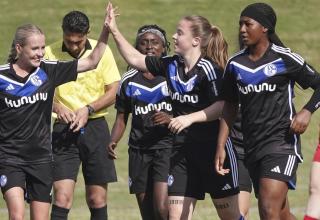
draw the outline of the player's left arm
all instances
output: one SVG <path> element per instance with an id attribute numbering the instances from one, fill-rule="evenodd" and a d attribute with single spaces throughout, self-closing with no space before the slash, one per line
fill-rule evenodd
<path id="1" fill-rule="evenodd" d="M 91 103 L 75 111 L 76 116 L 74 122 L 70 125 L 70 129 L 74 131 L 75 132 L 79 131 L 82 127 L 84 127 L 87 122 L 89 115 L 90 111 L 89 108 L 92 108 L 93 112 L 97 112 L 104 108 L 106 108 L 112 105 L 115 101 L 116 93 L 118 86 L 118 81 L 117 81 L 105 86 L 105 91 L 104 95 L 98 98 L 98 99 Z"/>
<path id="2" fill-rule="evenodd" d="M 314 91 L 313 95 L 311 97 L 304 107 L 296 114 L 292 120 L 290 128 L 292 132 L 299 134 L 300 134 L 304 133 L 308 126 L 310 122 L 312 114 L 315 111 L 320 107 L 320 76 L 318 72 L 305 62 L 301 69 L 296 75 L 296 82 L 304 89 L 309 88 L 311 87 Z"/>

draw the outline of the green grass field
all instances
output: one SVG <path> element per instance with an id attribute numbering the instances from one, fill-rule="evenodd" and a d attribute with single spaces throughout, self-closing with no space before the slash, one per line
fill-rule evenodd
<path id="1" fill-rule="evenodd" d="M 235 53 L 237 46 L 237 36 L 239 15 L 244 6 L 254 1 L 239 0 L 120 0 L 114 0 L 113 4 L 119 6 L 121 16 L 118 20 L 119 28 L 132 43 L 137 30 L 141 25 L 155 23 L 165 28 L 170 39 L 174 32 L 177 22 L 182 16 L 190 14 L 198 14 L 206 17 L 214 24 L 221 28 L 229 44 L 229 54 Z M 61 20 L 64 14 L 71 10 L 81 10 L 89 16 L 91 23 L 91 31 L 90 36 L 95 38 L 99 35 L 104 15 L 104 9 L 107 2 L 99 0 L 0 0 L 0 62 L 5 63 L 16 27 L 24 23 L 33 23 L 39 25 L 46 34 L 46 42 L 49 44 L 61 38 Z M 269 0 L 265 2 L 272 4 L 278 15 L 277 33 L 286 45 L 304 57 L 312 65 L 320 71 L 320 30 L 319 26 L 320 16 L 319 10 L 320 2 L 316 0 L 306 0 L 302 1 L 296 0 Z M 118 182 L 109 186 L 108 207 L 110 220 L 133 220 L 140 219 L 139 211 L 134 196 L 128 194 L 127 179 L 127 136 L 125 135 L 119 145 L 118 152 L 119 158 L 116 162 L 118 177 Z M 291 209 L 298 219 L 302 219 L 308 195 L 308 190 L 310 163 L 316 144 L 318 136 L 319 113 L 315 113 L 307 132 L 302 136 L 303 150 L 305 160 L 298 170 L 298 186 L 296 191 L 289 192 Z M 86 206 L 83 180 L 80 172 L 75 193 L 75 201 L 69 216 L 73 220 L 82 220 L 89 219 L 89 211 Z M 204 201 L 198 202 L 194 215 L 194 220 L 218 219 L 209 197 Z M 298 110 L 307 101 L 311 94 L 311 90 L 303 91 L 297 87 L 295 101 Z M 112 38 L 109 40 L 121 72 L 125 71 L 126 65 L 115 48 Z M 0 219 L 7 219 L 7 211 L 4 201 L 0 199 Z M 255 199 L 253 198 L 251 213 L 251 220 L 259 219 Z M 112 126 L 115 112 L 111 107 L 108 119 L 110 127 Z"/>

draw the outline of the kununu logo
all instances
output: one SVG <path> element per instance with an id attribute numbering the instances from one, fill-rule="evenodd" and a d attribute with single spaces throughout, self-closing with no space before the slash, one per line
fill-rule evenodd
<path id="1" fill-rule="evenodd" d="M 250 84 L 244 87 L 243 87 L 238 84 L 239 91 L 243 94 L 247 94 L 253 92 L 255 92 L 259 93 L 264 91 L 268 91 L 271 92 L 275 91 L 276 87 L 276 85 L 275 84 L 261 83 L 263 84 L 256 85 Z"/>
<path id="2" fill-rule="evenodd" d="M 36 93 L 35 95 L 29 96 L 24 96 L 19 99 L 15 100 L 12 100 L 5 98 L 5 102 L 7 106 L 7 107 L 16 108 L 20 107 L 22 105 L 28 104 L 32 104 L 36 102 L 41 100 L 42 101 L 46 101 L 48 96 L 48 94 L 46 93 Z"/>
<path id="3" fill-rule="evenodd" d="M 144 106 L 135 106 L 135 115 L 146 114 L 150 113 L 149 112 L 157 110 L 158 111 L 163 110 L 163 109 L 168 111 L 172 111 L 172 105 L 165 102 L 161 102 L 161 103 L 154 104 L 150 103 L 148 105 Z"/>
<path id="4" fill-rule="evenodd" d="M 181 102 L 182 103 L 198 103 L 199 100 L 198 95 L 194 95 L 180 94 L 177 92 L 173 92 L 175 93 L 170 92 L 170 97 L 171 95 L 172 100 L 177 100 Z"/>
<path id="5" fill-rule="evenodd" d="M 273 64 L 270 64 L 266 65 L 263 71 L 264 71 L 265 75 L 270 77 L 276 74 L 277 72 L 277 67 Z"/>

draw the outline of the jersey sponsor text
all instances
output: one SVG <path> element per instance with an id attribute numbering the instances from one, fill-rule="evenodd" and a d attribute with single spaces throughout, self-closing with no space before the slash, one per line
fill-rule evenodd
<path id="1" fill-rule="evenodd" d="M 143 114 L 143 115 L 147 114 L 152 111 L 156 111 L 155 110 L 159 111 L 163 109 L 164 109 L 171 112 L 172 110 L 172 105 L 165 102 L 160 102 L 162 103 L 158 103 L 154 104 L 150 103 L 148 105 L 141 107 L 143 106 L 135 106 L 135 115 L 139 115 Z"/>
<path id="2" fill-rule="evenodd" d="M 254 92 L 259 93 L 265 91 L 274 92 L 276 88 L 276 84 L 275 84 L 261 83 L 263 84 L 256 85 L 250 84 L 246 86 L 241 86 L 238 84 L 239 91 L 243 94 L 246 94 Z"/>
<path id="3" fill-rule="evenodd" d="M 15 100 L 11 100 L 7 98 L 5 98 L 5 102 L 8 108 L 9 107 L 14 108 L 18 108 L 22 105 L 28 104 L 32 104 L 38 101 L 43 100 L 41 101 L 46 101 L 48 97 L 48 93 L 36 93 L 35 95 L 31 96 L 24 96 L 19 99 Z"/>

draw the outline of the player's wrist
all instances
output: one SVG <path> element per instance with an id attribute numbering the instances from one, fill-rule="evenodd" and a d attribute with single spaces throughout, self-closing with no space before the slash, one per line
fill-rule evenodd
<path id="1" fill-rule="evenodd" d="M 84 107 L 86 107 L 88 111 L 88 115 L 90 116 L 94 114 L 95 113 L 95 109 L 90 105 L 88 104 Z"/>

